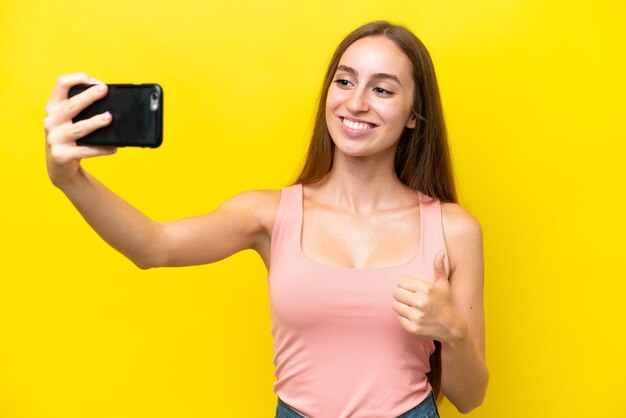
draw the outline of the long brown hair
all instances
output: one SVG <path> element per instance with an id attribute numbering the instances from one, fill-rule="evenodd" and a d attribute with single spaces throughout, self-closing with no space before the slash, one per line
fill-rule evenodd
<path id="1" fill-rule="evenodd" d="M 359 39 L 372 36 L 384 36 L 391 40 L 404 52 L 411 62 L 415 88 L 414 95 L 413 111 L 418 123 L 414 129 L 405 129 L 399 141 L 394 162 L 397 176 L 408 187 L 444 202 L 457 202 L 457 197 L 453 174 L 445 124 L 437 81 L 431 57 L 423 43 L 407 28 L 385 21 L 374 21 L 361 26 L 346 36 L 336 49 L 328 67 L 322 88 L 311 140 L 303 168 L 294 183 L 309 184 L 319 181 L 332 169 L 333 156 L 335 147 L 327 127 L 325 112 L 327 93 L 342 56 L 349 46 Z M 435 340 L 435 351 L 430 358 L 431 371 L 427 375 L 437 399 L 441 399 L 441 344 Z"/>

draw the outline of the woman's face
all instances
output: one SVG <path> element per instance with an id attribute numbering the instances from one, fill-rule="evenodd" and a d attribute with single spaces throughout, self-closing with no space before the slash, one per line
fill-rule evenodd
<path id="1" fill-rule="evenodd" d="M 412 110 L 414 86 L 410 60 L 392 41 L 382 36 L 361 38 L 348 47 L 341 58 L 336 72 L 329 88 L 326 103 L 326 119 L 329 132 L 336 146 L 336 150 L 351 156 L 368 156 L 387 152 L 394 153 L 399 139 L 405 128 L 415 128 L 416 122 Z"/>

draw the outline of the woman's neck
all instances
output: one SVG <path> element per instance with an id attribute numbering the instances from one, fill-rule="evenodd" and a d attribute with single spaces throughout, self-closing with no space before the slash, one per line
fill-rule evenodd
<path id="1" fill-rule="evenodd" d="M 335 206 L 339 206 L 356 213 L 367 213 L 377 210 L 397 207 L 406 203 L 406 195 L 417 197 L 414 193 L 399 180 L 395 172 L 393 159 L 382 160 L 376 156 L 368 157 L 350 157 L 343 155 L 335 155 L 332 170 L 318 184 L 318 189 L 326 202 Z"/>

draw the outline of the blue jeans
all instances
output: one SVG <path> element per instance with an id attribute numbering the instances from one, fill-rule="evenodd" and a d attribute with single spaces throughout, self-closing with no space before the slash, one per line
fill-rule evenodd
<path id="1" fill-rule="evenodd" d="M 433 394 L 431 393 L 424 401 L 412 409 L 403 414 L 399 418 L 440 418 L 438 412 Z M 302 416 L 279 398 L 276 410 L 275 418 L 302 418 Z M 388 417 L 380 417 L 384 418 Z"/>

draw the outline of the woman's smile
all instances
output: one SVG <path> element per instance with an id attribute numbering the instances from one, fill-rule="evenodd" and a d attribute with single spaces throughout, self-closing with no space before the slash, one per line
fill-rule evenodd
<path id="1" fill-rule="evenodd" d="M 359 137 L 367 134 L 375 129 L 378 125 L 356 119 L 345 117 L 339 117 L 340 121 L 341 120 L 344 131 L 348 136 L 355 137 Z"/>

